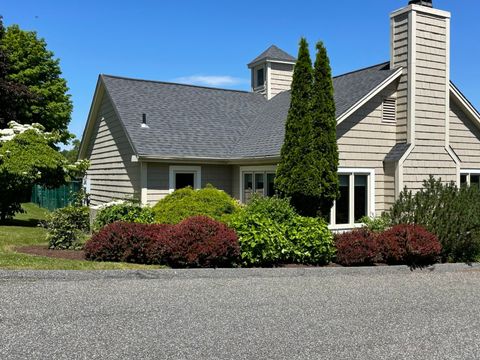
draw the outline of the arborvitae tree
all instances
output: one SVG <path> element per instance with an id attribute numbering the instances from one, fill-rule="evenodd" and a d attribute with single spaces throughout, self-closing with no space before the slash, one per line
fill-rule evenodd
<path id="1" fill-rule="evenodd" d="M 29 92 L 27 87 L 10 80 L 8 77 L 9 69 L 8 59 L 2 45 L 5 34 L 5 30 L 2 19 L 0 15 L 0 129 L 6 128 L 9 121 L 14 121 L 21 122 L 20 109 L 25 108 L 27 101 L 31 99 L 31 95 Z"/>
<path id="2" fill-rule="evenodd" d="M 286 123 L 284 143 L 281 150 L 281 159 L 277 169 L 275 184 L 277 191 L 283 196 L 290 197 L 292 204 L 301 215 L 316 216 L 315 206 L 311 207 L 319 184 L 314 182 L 318 177 L 314 174 L 316 170 L 312 165 L 311 139 L 312 135 L 311 100 L 312 96 L 313 74 L 312 64 L 306 39 L 302 38 L 300 42 L 298 57 L 294 69 L 291 91 L 291 101 Z"/>
<path id="3" fill-rule="evenodd" d="M 336 131 L 336 115 L 333 86 L 330 62 L 327 53 L 327 51 L 322 42 L 318 42 L 316 46 L 317 51 L 314 69 L 314 80 L 311 105 L 312 107 L 312 157 L 316 171 L 313 172 L 317 177 L 315 181 L 318 185 L 318 205 L 319 215 L 327 218 L 333 205 L 333 203 L 337 198 L 339 190 L 338 169 L 338 164 L 339 160 Z"/>
<path id="4" fill-rule="evenodd" d="M 2 40 L 1 49 L 6 53 L 8 62 L 8 79 L 15 83 L 26 86 L 34 96 L 23 108 L 19 109 L 20 114 L 20 122 L 25 124 L 38 123 L 42 124 L 48 131 L 57 130 L 64 134 L 63 142 L 69 138 L 67 127 L 71 119 L 72 104 L 65 79 L 61 77 L 62 73 L 59 64 L 59 60 L 54 58 L 54 54 L 47 49 L 47 45 L 44 39 L 38 38 L 36 32 L 22 30 L 16 24 L 8 27 Z"/>

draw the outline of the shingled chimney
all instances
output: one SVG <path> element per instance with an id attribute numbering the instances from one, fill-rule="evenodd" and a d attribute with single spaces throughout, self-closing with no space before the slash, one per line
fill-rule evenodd
<path id="1" fill-rule="evenodd" d="M 432 124 L 437 127 L 436 131 L 441 132 L 448 124 L 446 117 L 449 110 L 450 62 L 450 13 L 432 8 L 432 1 L 420 0 L 412 0 L 407 7 L 396 11 L 391 14 L 391 68 L 403 67 L 404 71 L 401 79 L 397 96 L 397 121 L 400 127 L 399 132 L 399 141 L 415 144 L 416 137 L 428 131 L 432 132 Z M 445 139 L 437 139 L 443 145 Z"/>
<path id="2" fill-rule="evenodd" d="M 397 195 L 405 186 L 413 190 L 420 190 L 422 181 L 432 175 L 445 181 L 456 181 L 459 173 L 458 158 L 449 145 L 450 85 L 450 12 L 432 8 L 432 1 L 417 0 L 410 1 L 409 5 L 391 14 L 391 68 L 402 68 L 403 72 L 397 89 L 397 142 L 409 144 L 408 149 L 400 160 L 396 169 L 397 173 L 396 189 Z M 451 167 L 448 173 L 441 167 L 454 161 L 457 167 Z"/>

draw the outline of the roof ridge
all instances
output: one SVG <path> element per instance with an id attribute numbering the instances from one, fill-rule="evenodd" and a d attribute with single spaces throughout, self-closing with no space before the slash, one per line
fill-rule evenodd
<path id="1" fill-rule="evenodd" d="M 152 80 L 136 78 L 121 76 L 105 74 L 100 74 L 100 77 L 106 77 L 125 80 L 144 82 L 164 84 L 167 85 L 175 85 L 189 87 L 204 89 L 213 90 L 223 91 L 234 92 L 249 94 L 254 94 L 259 95 L 251 91 L 221 88 L 197 85 L 181 83 L 156 80 Z"/>
<path id="2" fill-rule="evenodd" d="M 378 63 L 378 64 L 362 68 L 345 73 L 338 75 L 332 77 L 333 79 L 345 76 L 359 72 L 378 67 L 382 65 L 385 65 L 391 63 L 388 61 L 386 62 Z"/>

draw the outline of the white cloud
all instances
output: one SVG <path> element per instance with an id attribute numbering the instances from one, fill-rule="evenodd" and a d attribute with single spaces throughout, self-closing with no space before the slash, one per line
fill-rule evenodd
<path id="1" fill-rule="evenodd" d="M 239 78 L 230 76 L 220 76 L 198 75 L 193 75 L 191 76 L 180 77 L 173 80 L 175 82 L 187 84 L 198 85 L 211 86 L 215 87 L 220 86 L 233 86 L 246 84 L 250 83 L 248 79 Z"/>

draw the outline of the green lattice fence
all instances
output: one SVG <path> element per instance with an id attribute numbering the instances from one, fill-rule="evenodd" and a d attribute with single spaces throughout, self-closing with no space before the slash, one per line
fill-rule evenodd
<path id="1" fill-rule="evenodd" d="M 62 208 L 70 204 L 72 200 L 72 193 L 78 192 L 81 188 L 81 181 L 73 181 L 73 182 L 55 189 L 50 189 L 37 185 L 33 187 L 32 191 L 31 202 L 35 203 L 40 207 L 48 209 L 52 211 L 59 208 Z"/>

